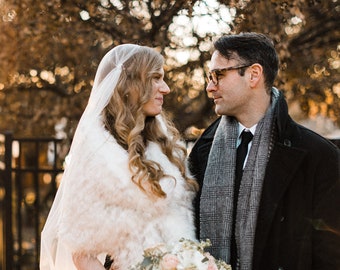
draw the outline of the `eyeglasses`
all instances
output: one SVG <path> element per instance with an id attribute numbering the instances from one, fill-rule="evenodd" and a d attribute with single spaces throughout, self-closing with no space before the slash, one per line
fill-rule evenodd
<path id="1" fill-rule="evenodd" d="M 242 65 L 244 66 L 227 67 L 228 68 L 219 69 L 215 69 L 209 72 L 208 79 L 208 83 L 211 82 L 213 82 L 214 85 L 217 86 L 219 82 L 219 77 L 223 75 L 224 75 L 224 73 L 228 71 L 241 69 L 244 68 L 251 66 L 252 65 Z"/>

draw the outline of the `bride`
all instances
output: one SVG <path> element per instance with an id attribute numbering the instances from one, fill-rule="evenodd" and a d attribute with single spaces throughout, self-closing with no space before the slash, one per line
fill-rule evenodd
<path id="1" fill-rule="evenodd" d="M 132 265 L 143 260 L 143 249 L 162 243 L 170 243 L 182 238 L 195 239 L 193 220 L 192 200 L 197 188 L 197 183 L 187 174 L 185 149 L 180 141 L 178 132 L 162 112 L 163 97 L 171 91 L 164 81 L 163 57 L 152 48 L 129 44 L 117 46 L 106 54 L 99 65 L 88 104 L 79 122 L 70 151 L 70 159 L 67 165 L 59 188 L 42 232 L 41 241 L 40 270 L 104 270 L 103 259 L 108 254 L 113 260 L 110 269 L 126 270 Z"/>

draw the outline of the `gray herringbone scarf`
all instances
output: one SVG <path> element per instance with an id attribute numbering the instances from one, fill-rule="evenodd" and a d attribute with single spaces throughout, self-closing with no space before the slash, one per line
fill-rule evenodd
<path id="1" fill-rule="evenodd" d="M 232 117 L 222 116 L 220 123 L 217 129 L 211 149 L 205 174 L 200 201 L 200 235 L 202 240 L 210 239 L 212 243 L 210 251 L 212 255 L 229 262 L 230 260 L 230 243 L 232 227 L 233 201 L 233 189 L 235 178 L 236 156 L 236 146 L 238 131 L 238 122 Z M 277 89 L 273 88 L 272 95 L 272 106 L 268 110 L 265 116 L 257 125 L 252 144 L 244 170 L 239 193 L 235 232 L 238 251 L 240 258 L 240 270 L 252 269 L 252 261 L 256 222 L 266 165 L 270 153 L 270 149 L 272 134 L 271 130 L 273 115 L 273 109 L 275 105 L 279 94 Z"/>

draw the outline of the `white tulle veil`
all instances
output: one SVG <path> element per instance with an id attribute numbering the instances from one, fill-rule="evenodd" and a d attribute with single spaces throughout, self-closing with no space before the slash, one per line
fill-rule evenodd
<path id="1" fill-rule="evenodd" d="M 68 186 L 70 181 L 74 181 L 86 169 L 80 164 L 88 163 L 89 160 L 93 159 L 94 154 L 103 144 L 107 139 L 107 133 L 103 132 L 103 128 L 96 128 L 104 126 L 101 119 L 101 114 L 103 110 L 108 103 L 116 86 L 122 71 L 124 63 L 133 55 L 140 50 L 141 46 L 130 44 L 123 44 L 115 47 L 106 54 L 101 61 L 96 74 L 91 94 L 86 108 L 80 120 L 73 139 L 70 151 L 70 160 L 66 168 L 59 188 L 50 211 L 41 236 L 40 270 L 71 270 L 76 269 L 72 262 L 72 258 L 65 245 L 58 236 L 60 220 L 67 205 L 63 205 L 64 201 L 62 199 L 64 195 L 68 192 Z"/>

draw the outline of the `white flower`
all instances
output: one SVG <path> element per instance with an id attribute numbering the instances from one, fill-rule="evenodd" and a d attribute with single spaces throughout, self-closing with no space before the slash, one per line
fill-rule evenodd
<path id="1" fill-rule="evenodd" d="M 215 258 L 208 253 L 204 251 L 205 248 L 211 245 L 209 240 L 200 242 L 185 239 L 181 239 L 179 242 L 168 246 L 163 244 L 144 250 L 144 260 L 138 264 L 130 268 L 130 270 L 231 270 L 231 266 L 220 260 L 215 260 Z"/>

